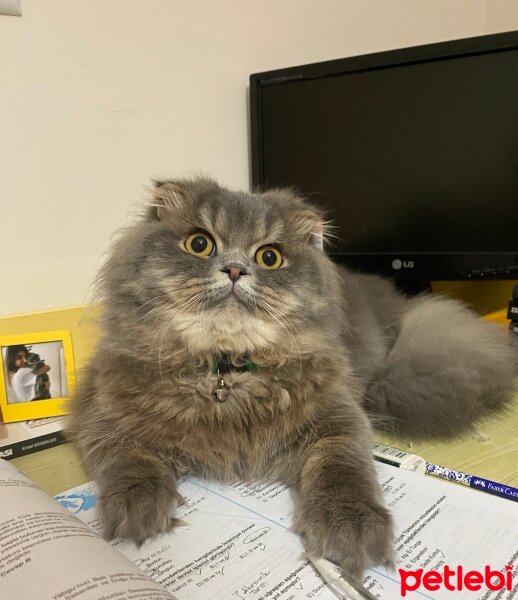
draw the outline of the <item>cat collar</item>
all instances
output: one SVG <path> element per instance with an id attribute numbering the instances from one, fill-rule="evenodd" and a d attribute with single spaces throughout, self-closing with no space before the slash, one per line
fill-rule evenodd
<path id="1" fill-rule="evenodd" d="M 217 374 L 217 383 L 216 388 L 212 391 L 212 395 L 215 400 L 219 402 L 225 402 L 228 398 L 229 392 L 229 388 L 226 384 L 223 377 L 224 374 L 232 371 L 251 372 L 255 371 L 257 367 L 252 361 L 249 354 L 244 355 L 243 358 L 245 359 L 242 365 L 237 366 L 232 363 L 228 354 L 222 354 L 220 358 L 212 365 L 212 372 Z"/>

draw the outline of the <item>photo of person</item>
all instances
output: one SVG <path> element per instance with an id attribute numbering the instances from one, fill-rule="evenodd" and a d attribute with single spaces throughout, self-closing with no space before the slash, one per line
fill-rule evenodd
<path id="1" fill-rule="evenodd" d="M 3 347 L 2 352 L 8 404 L 14 404 L 63 397 L 67 395 L 67 386 L 62 341 L 33 344 L 21 344 Z"/>

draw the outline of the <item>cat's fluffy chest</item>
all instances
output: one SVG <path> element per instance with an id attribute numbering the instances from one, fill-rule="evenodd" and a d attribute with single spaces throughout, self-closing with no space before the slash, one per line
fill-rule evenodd
<path id="1" fill-rule="evenodd" d="M 120 357 L 103 352 L 102 368 L 91 374 L 99 393 L 97 400 L 98 419 L 91 423 L 96 436 L 101 428 L 106 431 L 110 453 L 117 444 L 149 449 L 153 454 L 172 460 L 178 473 L 188 472 L 222 480 L 275 478 L 287 481 L 290 473 L 297 472 L 292 466 L 303 454 L 309 443 L 325 430 L 343 421 L 348 402 L 353 402 L 356 395 L 353 384 L 355 379 L 336 348 L 334 355 L 323 362 L 315 355 L 273 365 L 263 365 L 253 356 L 254 372 L 232 370 L 222 375 L 229 392 L 225 402 L 219 402 L 212 396 L 219 379 L 208 357 L 195 367 L 190 359 L 176 365 L 126 359 L 122 370 Z"/>
<path id="2" fill-rule="evenodd" d="M 314 404 L 301 401 L 295 390 L 288 391 L 288 384 L 271 375 L 245 372 L 231 372 L 224 375 L 228 396 L 225 402 L 219 402 L 212 396 L 217 384 L 217 375 L 208 372 L 202 375 L 185 374 L 173 380 L 157 379 L 152 400 L 143 402 L 134 414 L 141 417 L 125 422 L 132 430 L 132 438 L 166 458 L 172 458 L 179 471 L 229 481 L 237 479 L 251 480 L 269 477 L 285 479 L 284 472 L 291 468 L 289 458 L 299 454 L 304 444 L 310 439 L 315 411 Z M 129 413 L 124 406 L 126 420 Z"/>

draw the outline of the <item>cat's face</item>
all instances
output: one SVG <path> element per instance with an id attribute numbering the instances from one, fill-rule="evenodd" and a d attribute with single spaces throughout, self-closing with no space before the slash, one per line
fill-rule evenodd
<path id="1" fill-rule="evenodd" d="M 166 182 L 157 185 L 154 201 L 141 228 L 142 242 L 130 251 L 131 281 L 126 287 L 133 294 L 132 303 L 137 313 L 155 316 L 161 339 L 174 333 L 181 338 L 191 351 L 231 352 L 244 353 L 278 344 L 291 344 L 299 327 L 306 326 L 319 317 L 329 294 L 324 268 L 329 262 L 322 250 L 323 219 L 319 214 L 289 192 L 277 191 L 261 194 L 231 192 L 206 179 L 192 181 Z"/>

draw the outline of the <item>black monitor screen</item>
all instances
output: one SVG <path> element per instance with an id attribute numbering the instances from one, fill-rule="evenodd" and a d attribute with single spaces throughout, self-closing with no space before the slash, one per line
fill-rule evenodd
<path id="1" fill-rule="evenodd" d="M 255 170 L 254 183 L 263 187 L 294 186 L 315 202 L 323 206 L 339 228 L 337 233 L 342 240 L 339 251 L 349 253 L 379 253 L 506 252 L 518 250 L 518 43 L 517 48 L 376 67 L 318 76 L 293 78 L 259 87 L 260 116 L 257 126 L 260 169 Z"/>

